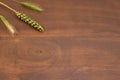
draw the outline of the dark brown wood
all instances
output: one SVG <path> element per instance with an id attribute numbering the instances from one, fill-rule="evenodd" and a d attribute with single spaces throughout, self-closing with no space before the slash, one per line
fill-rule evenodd
<path id="1" fill-rule="evenodd" d="M 6 17 L 10 22 L 12 24 L 16 27 L 18 31 L 18 35 L 14 38 L 10 35 L 2 22 L 0 20 L 0 80 L 120 80 L 120 23 L 120 0 L 18 0 L 21 1 L 26 1 L 37 4 L 44 8 L 45 10 L 44 12 L 40 13 L 32 11 L 11 0 L 0 0 L 5 3 L 17 10 L 25 13 L 32 18 L 33 18 L 39 23 L 45 27 L 45 32 L 41 33 L 35 30 L 28 25 L 18 19 L 13 12 L 4 7 L 0 5 L 0 14 Z"/>

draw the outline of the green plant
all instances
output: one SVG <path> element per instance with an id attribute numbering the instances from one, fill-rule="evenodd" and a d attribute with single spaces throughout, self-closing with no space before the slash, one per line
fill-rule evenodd
<path id="1" fill-rule="evenodd" d="M 30 9 L 33 10 L 40 12 L 44 11 L 43 10 L 42 8 L 32 3 L 28 2 L 21 2 L 17 0 L 12 0 Z"/>
<path id="2" fill-rule="evenodd" d="M 4 16 L 0 15 L 1 22 L 2 21 L 5 25 L 6 27 L 12 35 L 13 36 L 17 34 L 17 32 L 15 28 L 15 27 L 12 26 Z"/>
<path id="3" fill-rule="evenodd" d="M 12 11 L 16 14 L 19 19 L 30 25 L 37 30 L 41 32 L 44 32 L 44 28 L 38 24 L 35 20 L 33 20 L 30 18 L 25 14 L 19 12 L 5 4 L 1 2 L 0 3 L 0 4 L 4 6 Z"/>
<path id="4" fill-rule="evenodd" d="M 42 10 L 43 12 L 43 9 L 31 3 L 25 2 L 20 2 L 20 4 L 33 10 L 41 12 Z"/>
<path id="5" fill-rule="evenodd" d="M 44 31 L 43 27 L 42 27 L 35 21 L 30 18 L 25 14 L 21 13 L 17 13 L 18 18 L 19 18 L 23 21 L 30 25 L 39 31 L 42 32 Z"/>

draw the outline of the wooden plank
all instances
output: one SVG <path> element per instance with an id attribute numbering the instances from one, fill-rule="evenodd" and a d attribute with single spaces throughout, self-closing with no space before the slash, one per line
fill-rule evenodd
<path id="1" fill-rule="evenodd" d="M 46 0 L 26 0 L 26 1 L 35 3 L 43 7 L 45 11 L 41 13 L 35 12 L 26 8 L 11 0 L 1 1 L 18 10 L 27 14 L 33 18 L 44 26 L 46 30 L 43 34 L 31 28 L 26 24 L 19 20 L 15 16 L 15 14 L 10 11 L 2 6 L 0 6 L 1 15 L 3 15 L 16 27 L 18 31 L 18 35 L 14 38 L 10 36 L 2 22 L 0 22 L 0 76 L 0 80 L 120 80 L 120 60 L 119 62 L 120 54 L 120 26 L 119 28 L 120 23 L 119 21 L 120 17 L 119 10 L 120 6 L 120 2 L 117 0 L 88 0 L 51 0 L 52 1 Z M 22 1 L 24 0 L 19 0 Z"/>

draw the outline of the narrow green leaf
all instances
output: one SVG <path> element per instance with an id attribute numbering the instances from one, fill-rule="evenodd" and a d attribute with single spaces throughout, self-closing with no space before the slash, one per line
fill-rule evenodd
<path id="1" fill-rule="evenodd" d="M 17 34 L 17 32 L 15 28 L 10 24 L 4 16 L 0 15 L 1 22 L 2 21 L 5 25 L 6 27 L 13 36 Z"/>
<path id="2" fill-rule="evenodd" d="M 43 9 L 31 3 L 25 2 L 21 2 L 22 5 L 31 9 L 37 11 L 41 12 L 42 10 L 43 12 Z"/>

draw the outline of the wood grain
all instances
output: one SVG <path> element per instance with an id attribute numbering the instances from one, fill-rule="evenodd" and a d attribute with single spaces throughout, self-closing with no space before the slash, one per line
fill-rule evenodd
<path id="1" fill-rule="evenodd" d="M 0 5 L 0 14 L 4 16 L 16 27 L 18 31 L 18 35 L 14 38 L 10 36 L 5 27 L 3 23 L 0 20 L 0 80 L 120 80 L 120 59 L 119 61 L 120 55 L 120 26 L 119 28 L 120 22 L 120 1 L 116 0 L 50 0 L 18 0 L 21 1 L 26 1 L 31 2 L 37 4 L 45 9 L 45 11 L 41 13 L 35 12 L 26 8 L 15 2 L 11 0 L 0 0 L 5 3 L 17 10 L 21 12 L 25 13 L 32 18 L 45 27 L 45 33 L 40 33 L 32 28 L 28 25 L 18 19 L 17 18 L 14 13 L 13 13 L 4 7 Z"/>

